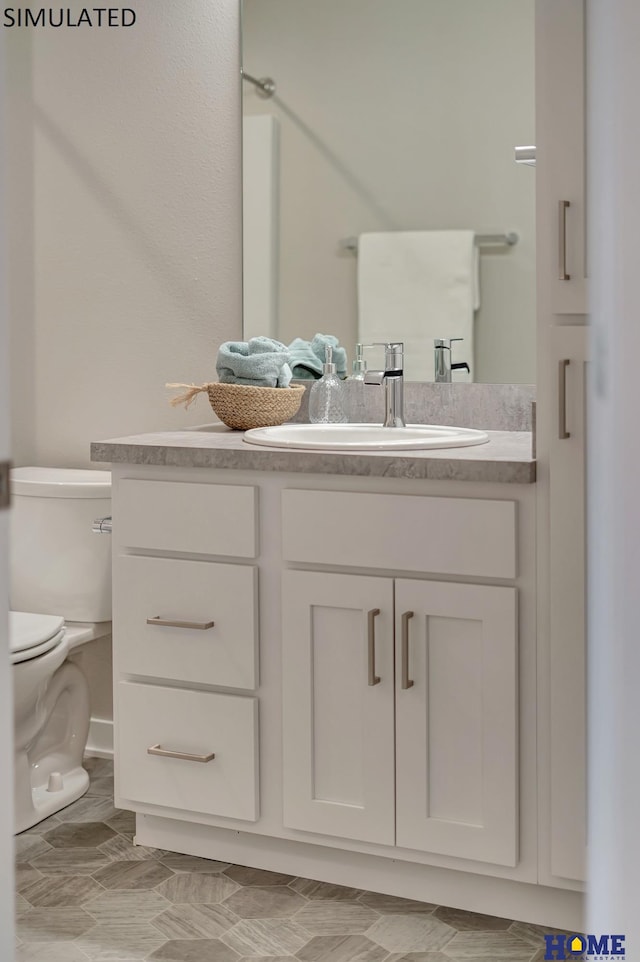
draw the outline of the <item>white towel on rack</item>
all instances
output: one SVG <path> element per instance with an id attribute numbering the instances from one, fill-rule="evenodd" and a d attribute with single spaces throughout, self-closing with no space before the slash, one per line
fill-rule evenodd
<path id="1" fill-rule="evenodd" d="M 405 377 L 411 380 L 434 381 L 434 338 L 464 338 L 453 349 L 453 362 L 467 362 L 472 373 L 454 372 L 453 381 L 473 381 L 474 331 L 474 312 L 479 306 L 479 259 L 474 232 L 469 230 L 405 231 L 360 234 L 358 249 L 358 341 L 363 343 L 397 340 L 405 343 Z"/>

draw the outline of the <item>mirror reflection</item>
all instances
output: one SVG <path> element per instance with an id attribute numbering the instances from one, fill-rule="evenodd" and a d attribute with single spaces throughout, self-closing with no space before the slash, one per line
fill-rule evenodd
<path id="1" fill-rule="evenodd" d="M 335 335 L 353 360 L 356 342 L 404 340 L 406 377 L 416 380 L 435 380 L 434 341 L 455 339 L 446 358 L 461 366 L 451 371 L 451 380 L 532 384 L 535 380 L 535 169 L 514 163 L 514 146 L 534 143 L 534 0 L 243 0 L 243 67 L 253 79 L 272 78 L 276 88 L 271 94 L 245 78 L 243 89 L 244 125 L 244 207 L 245 339 L 262 333 L 287 343 L 322 332 Z M 378 366 L 379 356 L 372 351 L 370 366 Z"/>

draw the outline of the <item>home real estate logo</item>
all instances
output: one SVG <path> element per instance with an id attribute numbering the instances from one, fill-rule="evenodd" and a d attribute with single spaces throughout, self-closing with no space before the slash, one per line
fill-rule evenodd
<path id="1" fill-rule="evenodd" d="M 545 962 L 553 960 L 566 960 L 594 962 L 622 962 L 626 959 L 625 950 L 625 936 L 616 934 L 586 935 L 544 934 L 546 951 L 544 957 Z"/>

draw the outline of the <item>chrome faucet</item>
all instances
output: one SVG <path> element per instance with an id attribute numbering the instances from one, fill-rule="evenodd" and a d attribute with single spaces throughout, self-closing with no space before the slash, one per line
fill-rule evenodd
<path id="1" fill-rule="evenodd" d="M 436 383 L 448 383 L 452 381 L 452 371 L 464 369 L 468 372 L 470 371 L 469 366 L 466 362 L 456 363 L 452 363 L 452 343 L 463 340 L 463 338 L 438 339 L 434 339 L 434 363 L 435 377 L 434 379 Z"/>
<path id="2" fill-rule="evenodd" d="M 373 384 L 384 385 L 385 397 L 385 415 L 383 427 L 405 427 L 403 400 L 404 370 L 404 344 L 400 342 L 375 342 L 364 347 L 381 346 L 385 348 L 385 361 L 384 370 L 366 372 L 364 379 L 366 384 Z"/>

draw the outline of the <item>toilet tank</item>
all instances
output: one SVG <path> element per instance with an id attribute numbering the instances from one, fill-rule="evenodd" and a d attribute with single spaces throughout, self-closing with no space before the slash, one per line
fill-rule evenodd
<path id="1" fill-rule="evenodd" d="M 93 520 L 111 515 L 111 476 L 109 471 L 32 467 L 19 467 L 11 471 L 12 502 L 10 516 L 10 605 L 13 610 L 60 615 L 69 621 L 101 622 L 111 620 L 111 537 L 92 533 Z"/>

